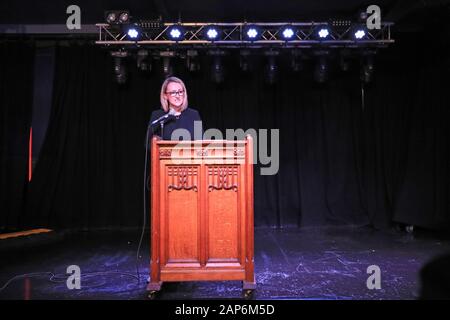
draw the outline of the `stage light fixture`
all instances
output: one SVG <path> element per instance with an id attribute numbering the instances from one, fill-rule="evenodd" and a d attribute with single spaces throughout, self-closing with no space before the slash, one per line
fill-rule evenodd
<path id="1" fill-rule="evenodd" d="M 218 84 L 223 83 L 224 79 L 224 69 L 223 65 L 222 58 L 221 56 L 214 56 L 213 60 L 211 76 L 213 81 L 214 82 Z"/>
<path id="2" fill-rule="evenodd" d="M 368 33 L 367 28 L 362 25 L 354 25 L 351 31 L 352 38 L 357 41 L 359 41 L 365 39 L 366 39 Z"/>
<path id="3" fill-rule="evenodd" d="M 320 39 L 325 40 L 330 34 L 330 33 L 328 28 L 320 28 L 317 34 Z"/>
<path id="4" fill-rule="evenodd" d="M 115 57 L 114 62 L 114 69 L 116 81 L 119 84 L 125 84 L 127 81 L 127 75 L 128 73 L 126 67 L 123 62 L 121 57 Z"/>
<path id="5" fill-rule="evenodd" d="M 149 58 L 149 54 L 148 50 L 147 50 L 142 49 L 137 52 L 137 66 L 140 71 L 147 72 L 151 71 L 152 67 L 151 61 Z"/>
<path id="6" fill-rule="evenodd" d="M 196 50 L 188 50 L 187 53 L 186 59 L 186 63 L 187 69 L 191 72 L 196 72 L 200 70 L 200 64 L 198 60 L 198 51 Z"/>
<path id="7" fill-rule="evenodd" d="M 140 39 L 142 34 L 142 31 L 138 24 L 128 24 L 123 26 L 122 25 L 122 29 L 124 33 L 125 33 L 128 40 L 132 40 L 136 41 Z"/>
<path id="8" fill-rule="evenodd" d="M 271 51 L 267 51 L 264 53 L 267 57 L 267 63 L 265 67 L 265 79 L 267 83 L 271 85 L 275 83 L 278 79 L 278 67 L 277 63 L 276 58 L 279 54 L 279 52 L 278 51 L 270 50 Z"/>
<path id="9" fill-rule="evenodd" d="M 218 50 L 211 50 L 207 53 L 212 57 L 211 74 L 211 79 L 214 83 L 219 84 L 223 83 L 225 79 L 225 73 L 226 73 L 224 65 L 224 58 L 227 53 L 225 52 L 227 51 L 216 49 Z"/>
<path id="10" fill-rule="evenodd" d="M 116 22 L 117 18 L 117 14 L 114 12 L 110 12 L 106 14 L 106 22 L 109 24 L 114 24 Z"/>
<path id="11" fill-rule="evenodd" d="M 212 26 L 207 26 L 204 33 L 207 40 L 214 41 L 219 40 L 220 38 L 220 30 L 218 27 L 211 25 Z"/>
<path id="12" fill-rule="evenodd" d="M 275 57 L 274 56 L 270 56 L 272 57 L 269 57 L 268 62 L 266 68 L 266 78 L 265 78 L 267 83 L 272 85 L 272 84 L 276 83 L 278 74 L 278 68 Z"/>
<path id="13" fill-rule="evenodd" d="M 255 41 L 260 39 L 261 35 L 261 31 L 259 27 L 255 25 L 249 25 L 244 28 L 244 38 L 251 41 Z"/>
<path id="14" fill-rule="evenodd" d="M 372 81 L 374 70 L 374 53 L 372 52 L 365 52 L 363 55 L 362 59 L 361 72 L 360 76 L 361 80 L 365 83 L 369 83 Z"/>
<path id="15" fill-rule="evenodd" d="M 322 55 L 318 57 L 318 61 L 315 68 L 314 73 L 314 79 L 319 83 L 323 83 L 327 80 L 328 76 L 328 65 L 326 57 Z"/>
<path id="16" fill-rule="evenodd" d="M 173 75 L 173 66 L 171 62 L 171 59 L 175 57 L 175 52 L 173 51 L 168 50 L 164 51 L 160 51 L 160 53 L 159 54 L 162 59 L 162 64 L 163 70 L 162 68 L 163 76 L 166 78 L 172 75 Z"/>
<path id="17" fill-rule="evenodd" d="M 281 34 L 282 34 L 283 39 L 287 41 L 295 39 L 295 31 L 293 27 L 289 26 L 285 26 L 282 30 Z"/>
<path id="18" fill-rule="evenodd" d="M 358 39 L 362 39 L 365 35 L 365 31 L 361 29 L 358 29 L 354 34 L 355 38 Z"/>
<path id="19" fill-rule="evenodd" d="M 130 17 L 128 12 L 122 12 L 121 14 L 120 12 L 119 19 L 120 23 L 125 24 L 129 22 Z"/>
<path id="20" fill-rule="evenodd" d="M 139 34 L 139 32 L 134 28 L 130 28 L 132 29 L 129 29 L 127 33 L 130 38 L 137 38 Z"/>
<path id="21" fill-rule="evenodd" d="M 109 24 L 126 24 L 130 22 L 130 15 L 129 11 L 125 10 L 107 10 L 109 11 L 105 11 L 105 21 Z"/>
<path id="22" fill-rule="evenodd" d="M 174 25 L 167 29 L 167 36 L 168 36 L 170 40 L 177 41 L 182 41 L 184 38 L 185 33 L 183 28 L 179 25 Z"/>
<path id="23" fill-rule="evenodd" d="M 300 50 L 292 50 L 291 55 L 291 70 L 294 72 L 298 72 L 303 69 L 303 65 L 301 59 L 301 54 Z"/>
<path id="24" fill-rule="evenodd" d="M 251 64 L 249 58 L 250 54 L 250 50 L 246 49 L 242 50 L 241 49 L 239 56 L 239 64 L 241 71 L 246 72 L 250 71 L 251 67 Z"/>
<path id="25" fill-rule="evenodd" d="M 115 78 L 117 83 L 122 85 L 123 84 L 127 82 L 127 76 L 128 74 L 127 69 L 125 63 L 125 59 L 128 55 L 128 51 L 113 51 L 109 53 L 111 54 L 111 55 L 114 59 L 114 72 Z"/>

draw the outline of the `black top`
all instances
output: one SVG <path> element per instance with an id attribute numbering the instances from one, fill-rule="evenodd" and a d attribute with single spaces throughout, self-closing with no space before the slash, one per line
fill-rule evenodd
<path id="1" fill-rule="evenodd" d="M 197 135 L 200 136 L 194 136 L 194 121 L 201 121 L 200 115 L 197 110 L 188 107 L 184 111 L 183 110 L 179 116 L 170 118 L 164 124 L 162 140 L 187 140 L 178 134 L 172 139 L 172 133 L 177 129 L 185 129 L 189 132 L 190 136 L 190 140 L 202 140 L 203 130 L 202 125 L 200 125 Z M 150 122 L 152 122 L 165 114 L 164 110 L 159 109 L 152 112 L 151 118 Z M 152 133 L 161 137 L 161 127 L 158 125 L 152 127 Z"/>

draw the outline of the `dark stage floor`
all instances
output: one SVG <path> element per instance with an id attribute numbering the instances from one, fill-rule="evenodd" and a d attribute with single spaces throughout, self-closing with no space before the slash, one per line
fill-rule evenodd
<path id="1" fill-rule="evenodd" d="M 272 229 L 264 228 L 255 230 L 255 257 L 257 289 L 252 299 L 417 299 L 420 287 L 419 271 L 424 264 L 438 255 L 450 252 L 450 240 L 425 234 L 410 234 L 403 232 L 381 232 L 370 228 L 332 227 L 334 228 Z M 149 257 L 148 236 L 146 232 L 139 262 L 140 283 L 136 273 L 136 252 L 140 231 L 108 232 L 103 231 L 92 233 L 52 233 L 12 239 L 0 240 L 0 299 L 147 299 L 146 284 Z M 237 281 L 227 282 L 191 282 L 165 283 L 156 299 L 234 299 L 242 297 L 241 283 Z M 80 290 L 69 290 L 66 285 L 66 268 L 70 265 L 80 265 L 82 276 Z M 369 290 L 366 285 L 369 265 L 378 265 L 381 270 L 381 289 Z M 18 277 L 9 282 L 11 278 L 27 273 L 35 274 L 28 277 Z"/>

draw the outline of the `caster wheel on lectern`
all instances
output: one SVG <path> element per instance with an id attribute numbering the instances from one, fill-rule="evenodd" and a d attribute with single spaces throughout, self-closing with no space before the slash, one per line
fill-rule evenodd
<path id="1" fill-rule="evenodd" d="M 148 297 L 151 301 L 152 300 L 156 299 L 158 291 L 150 291 L 148 295 Z"/>
<path id="2" fill-rule="evenodd" d="M 255 290 L 249 289 L 245 289 L 243 292 L 245 298 L 248 299 L 252 297 L 253 295 L 253 291 Z"/>

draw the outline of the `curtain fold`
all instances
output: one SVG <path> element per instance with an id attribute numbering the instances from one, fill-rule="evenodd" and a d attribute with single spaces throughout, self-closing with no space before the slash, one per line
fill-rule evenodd
<path id="1" fill-rule="evenodd" d="M 32 43 L 10 41 L 0 42 L 0 159 L 1 163 L 0 170 L 0 229 L 14 230 L 20 227 L 23 220 L 24 206 L 26 195 L 28 176 L 28 147 L 31 122 L 33 98 L 34 56 L 35 48 Z"/>

